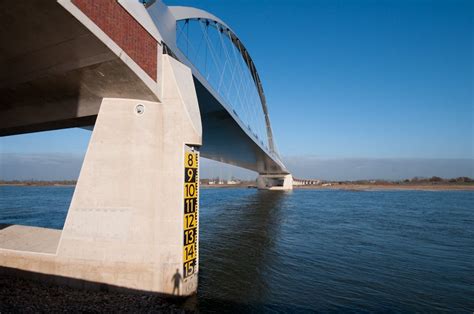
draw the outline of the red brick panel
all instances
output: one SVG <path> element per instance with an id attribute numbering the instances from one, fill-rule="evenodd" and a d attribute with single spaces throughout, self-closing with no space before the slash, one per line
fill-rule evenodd
<path id="1" fill-rule="evenodd" d="M 72 2 L 128 54 L 153 80 L 157 81 L 157 51 L 158 47 L 157 42 L 120 4 L 115 0 L 73 0 Z"/>

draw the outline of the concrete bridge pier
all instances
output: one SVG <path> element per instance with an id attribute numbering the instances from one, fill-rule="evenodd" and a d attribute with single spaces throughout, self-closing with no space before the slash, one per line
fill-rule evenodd
<path id="1" fill-rule="evenodd" d="M 167 55 L 163 55 L 163 92 L 162 102 L 145 101 L 133 99 L 103 98 L 102 102 L 62 233 L 52 253 L 0 248 L 0 265 L 7 268 L 98 284 L 183 296 L 195 293 L 198 285 L 198 167 L 199 157 L 198 148 L 202 142 L 201 119 L 192 74 L 189 68 Z M 21 235 L 15 241 L 21 241 Z"/>
<path id="2" fill-rule="evenodd" d="M 257 179 L 257 185 L 258 189 L 273 190 L 293 190 L 293 178 L 291 174 L 260 174 Z"/>

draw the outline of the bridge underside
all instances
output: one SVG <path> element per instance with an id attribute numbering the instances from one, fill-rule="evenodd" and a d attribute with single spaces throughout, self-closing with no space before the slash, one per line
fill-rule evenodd
<path id="1" fill-rule="evenodd" d="M 248 136 L 230 114 L 198 80 L 194 79 L 201 115 L 203 130 L 203 144 L 201 148 L 201 156 L 241 167 L 261 173 L 282 173 L 281 165 L 268 156 L 268 154 Z"/>
<path id="2" fill-rule="evenodd" d="M 0 68 L 5 69 L 0 72 L 0 136 L 72 127 L 93 125 L 97 116 L 102 99 L 106 97 L 140 99 L 156 101 L 156 97 L 137 75 L 104 44 L 81 23 L 55 1 L 19 1 L 17 2 L 1 2 L 0 7 L 0 19 L 3 25 L 0 31 L 0 39 L 2 46 L 0 57 Z"/>
<path id="3" fill-rule="evenodd" d="M 0 55 L 0 68 L 7 70 L 0 72 L 0 136 L 51 130 L 65 128 L 90 126 L 94 124 L 103 98 L 122 98 L 158 101 L 157 97 L 129 67 L 100 40 L 68 12 L 54 1 L 11 2 L 0 3 L 0 20 L 7 21 L 0 32 L 1 43 L 12 43 L 3 46 Z M 246 168 L 261 173 L 282 173 L 282 166 L 261 149 L 244 131 L 224 107 L 196 78 L 195 83 L 201 114 L 204 140 L 201 152 L 204 157 Z"/>

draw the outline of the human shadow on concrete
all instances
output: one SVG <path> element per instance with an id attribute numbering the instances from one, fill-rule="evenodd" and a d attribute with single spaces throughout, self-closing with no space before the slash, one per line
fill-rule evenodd
<path id="1" fill-rule="evenodd" d="M 174 285 L 173 288 L 172 295 L 179 295 L 180 291 L 180 284 L 182 281 L 182 277 L 180 273 L 179 274 L 179 270 L 177 267 L 176 272 L 172 277 L 171 281 L 172 281 Z M 176 290 L 176 294 L 175 292 Z"/>

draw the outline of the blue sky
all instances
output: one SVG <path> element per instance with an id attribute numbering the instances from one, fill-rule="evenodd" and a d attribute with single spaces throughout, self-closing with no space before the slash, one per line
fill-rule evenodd
<path id="1" fill-rule="evenodd" d="M 473 157 L 473 1 L 214 1 L 191 1 L 175 0 L 166 3 L 195 6 L 205 9 L 220 17 L 236 31 L 250 52 L 262 79 L 269 106 L 275 137 L 282 155 L 315 155 L 329 157 L 373 157 L 464 158 Z"/>
<path id="2" fill-rule="evenodd" d="M 314 1 L 204 1 L 168 0 L 167 5 L 187 5 L 202 8 L 218 16 L 233 28 L 247 47 L 256 65 L 264 85 L 274 134 L 281 155 L 290 158 L 301 157 L 347 159 L 353 158 L 382 159 L 474 159 L 474 86 L 473 35 L 474 1 Z M 0 142 L 2 153 L 45 153 L 83 154 L 91 132 L 78 129 L 1 138 Z"/>

